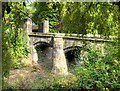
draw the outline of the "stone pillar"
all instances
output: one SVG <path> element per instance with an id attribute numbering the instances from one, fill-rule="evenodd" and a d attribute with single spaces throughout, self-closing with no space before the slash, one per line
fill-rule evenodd
<path id="1" fill-rule="evenodd" d="M 55 36 L 54 40 L 53 44 L 54 42 L 53 47 L 54 47 L 53 50 L 53 67 L 52 72 L 59 75 L 67 75 L 68 73 L 67 63 L 66 60 L 63 48 L 63 43 L 64 45 L 63 40 L 63 39 L 64 38 L 56 37 Z"/>
<path id="2" fill-rule="evenodd" d="M 26 31 L 27 39 L 27 44 L 29 48 L 31 53 L 27 56 L 30 58 L 29 62 L 30 60 L 32 64 L 32 62 L 35 63 L 38 61 L 38 57 L 37 52 L 34 46 L 33 45 L 33 38 L 28 36 L 30 35 L 28 34 L 32 33 L 32 20 L 29 18 L 26 19 L 25 27 L 27 32 Z"/>
<path id="3" fill-rule="evenodd" d="M 32 42 L 32 38 L 29 37 L 29 34 L 32 33 L 32 20 L 29 18 L 27 18 L 26 21 L 25 26 L 26 24 L 26 30 L 27 40 L 27 44 L 31 52 L 32 52 L 32 48 L 33 46 Z"/>
<path id="4" fill-rule="evenodd" d="M 37 51 L 33 45 L 32 50 L 32 61 L 37 64 L 38 62 L 38 55 Z"/>
<path id="5" fill-rule="evenodd" d="M 45 20 L 43 22 L 43 33 L 49 33 L 49 21 Z"/>
<path id="6" fill-rule="evenodd" d="M 30 46 L 31 46 L 31 41 L 29 37 L 29 34 L 32 33 L 32 20 L 29 18 L 27 18 L 26 21 L 25 26 L 24 26 L 26 31 L 27 39 L 27 45 Z"/>
<path id="7" fill-rule="evenodd" d="M 29 35 L 32 31 L 32 20 L 29 18 L 27 18 L 27 23 L 26 21 L 27 27 L 27 32 Z"/>

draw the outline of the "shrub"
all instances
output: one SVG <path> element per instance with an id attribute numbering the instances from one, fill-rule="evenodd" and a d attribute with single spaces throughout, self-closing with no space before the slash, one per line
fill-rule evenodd
<path id="1" fill-rule="evenodd" d="M 115 89 L 120 88 L 120 81 L 119 77 L 120 75 L 119 70 L 120 70 L 119 66 L 119 62 L 118 58 L 116 54 L 117 54 L 117 48 L 115 44 L 114 45 L 112 44 L 107 44 L 102 47 L 99 48 L 92 47 L 95 45 L 92 45 L 89 49 L 86 54 L 88 55 L 86 56 L 85 54 L 85 60 L 81 60 L 79 61 L 84 61 L 84 64 L 79 67 L 76 67 L 74 74 L 77 76 L 78 80 L 78 87 L 83 87 L 85 89 L 96 89 L 96 88 L 101 90 L 106 89 Z M 104 50 L 104 52 L 102 53 L 103 49 Z M 104 48 L 102 49 L 100 48 Z"/>

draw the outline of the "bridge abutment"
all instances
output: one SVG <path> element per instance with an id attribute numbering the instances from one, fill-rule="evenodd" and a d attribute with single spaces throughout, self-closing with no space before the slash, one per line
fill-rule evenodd
<path id="1" fill-rule="evenodd" d="M 63 48 L 63 43 L 64 45 L 63 40 L 63 38 L 56 37 L 54 38 L 53 49 L 53 67 L 52 72 L 56 74 L 63 75 L 67 75 L 68 73 L 67 63 L 66 60 Z"/>
<path id="2" fill-rule="evenodd" d="M 32 57 L 33 55 L 32 60 L 32 61 L 37 64 L 38 60 L 38 55 L 37 51 L 33 45 L 32 52 Z"/>

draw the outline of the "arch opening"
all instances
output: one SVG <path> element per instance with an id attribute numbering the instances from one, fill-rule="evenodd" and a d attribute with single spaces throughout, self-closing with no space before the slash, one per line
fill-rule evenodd
<path id="1" fill-rule="evenodd" d="M 79 63 L 80 59 L 80 57 L 81 49 L 83 47 L 78 46 L 74 46 L 66 48 L 64 50 L 67 62 L 68 68 L 69 69 L 73 68 L 75 65 L 80 65 L 80 61 Z"/>
<path id="2" fill-rule="evenodd" d="M 52 49 L 53 49 L 52 45 L 49 44 L 45 42 L 39 42 L 35 44 L 35 48 L 38 56 L 38 60 L 37 63 L 42 66 L 47 70 L 52 70 L 53 63 L 52 62 Z"/>

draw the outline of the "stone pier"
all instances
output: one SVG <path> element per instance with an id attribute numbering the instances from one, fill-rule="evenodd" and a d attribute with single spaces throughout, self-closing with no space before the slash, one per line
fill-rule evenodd
<path id="1" fill-rule="evenodd" d="M 37 65 L 38 61 L 38 54 L 36 49 L 33 45 L 32 50 L 32 57 L 33 55 L 32 59 L 33 63 L 36 63 Z"/>
<path id="2" fill-rule="evenodd" d="M 52 72 L 59 75 L 67 75 L 68 73 L 68 71 L 67 64 L 65 56 L 63 49 L 63 38 L 59 37 L 55 37 L 54 39 L 53 52 L 53 67 Z"/>

